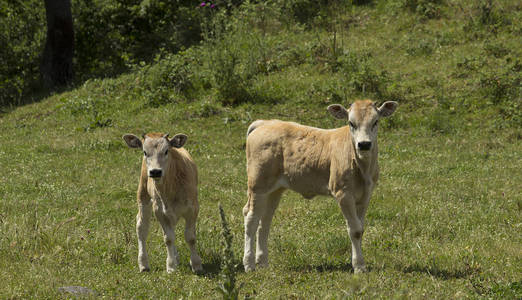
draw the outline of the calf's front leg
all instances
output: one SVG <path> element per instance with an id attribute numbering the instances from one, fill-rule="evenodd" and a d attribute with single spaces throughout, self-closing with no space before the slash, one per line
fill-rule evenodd
<path id="1" fill-rule="evenodd" d="M 356 200 L 353 196 L 347 193 L 343 192 L 339 192 L 336 196 L 338 202 L 346 221 L 351 241 L 352 247 L 352 265 L 354 269 L 354 273 L 359 273 L 366 272 L 366 268 L 361 248 L 363 232 L 363 223 L 357 212 Z"/>
<path id="2" fill-rule="evenodd" d="M 139 202 L 138 208 L 137 221 L 136 225 L 136 229 L 138 240 L 138 263 L 140 272 L 149 271 L 150 269 L 149 267 L 148 256 L 146 248 L 146 242 L 149 230 L 151 214 L 152 210 L 150 200 L 145 200 Z"/>

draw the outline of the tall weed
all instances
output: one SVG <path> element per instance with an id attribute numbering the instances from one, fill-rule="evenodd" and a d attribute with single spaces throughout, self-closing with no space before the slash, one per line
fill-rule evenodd
<path id="1" fill-rule="evenodd" d="M 223 299 L 230 300 L 237 300 L 239 297 L 239 291 L 242 285 L 236 286 L 237 269 L 237 265 L 235 264 L 234 255 L 232 248 L 233 236 L 230 230 L 228 223 L 226 219 L 225 213 L 220 203 L 219 206 L 219 212 L 221 220 L 221 224 L 222 228 L 221 232 L 223 239 L 221 243 L 222 245 L 222 277 L 223 281 L 216 290 L 222 295 Z"/>

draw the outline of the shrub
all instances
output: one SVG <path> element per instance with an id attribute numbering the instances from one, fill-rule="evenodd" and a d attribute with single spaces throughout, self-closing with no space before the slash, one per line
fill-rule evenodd
<path id="1" fill-rule="evenodd" d="M 267 18 L 274 20 L 277 13 L 275 8 L 262 3 L 254 4 L 247 2 L 239 9 L 220 9 L 210 14 L 203 25 L 205 41 L 201 47 L 202 51 L 201 56 L 204 61 L 204 65 L 211 78 L 211 83 L 217 99 L 223 105 L 236 105 L 247 102 L 254 103 L 273 101 L 272 97 L 255 89 L 253 82 L 259 74 L 267 74 L 279 70 L 284 62 L 284 58 L 278 50 L 286 47 L 280 40 L 270 39 L 266 33 L 270 30 L 277 30 L 273 28 L 268 28 Z M 272 27 L 277 26 L 271 23 Z"/>
<path id="2" fill-rule="evenodd" d="M 441 17 L 441 11 L 440 7 L 444 2 L 441 0 L 402 0 L 402 6 L 407 9 L 425 18 L 431 19 Z"/>
<path id="3" fill-rule="evenodd" d="M 211 63 L 213 72 L 214 86 L 217 92 L 218 100 L 224 105 L 236 105 L 250 100 L 250 96 L 246 88 L 246 78 L 243 77 L 240 70 L 238 53 L 225 46 L 219 50 L 214 52 L 211 59 Z"/>
<path id="4" fill-rule="evenodd" d="M 497 7 L 494 4 L 492 0 L 476 0 L 468 13 L 467 21 L 463 30 L 474 33 L 470 36 L 475 39 L 482 37 L 482 35 L 491 33 L 496 34 L 501 27 L 511 24 L 511 21 L 507 15 Z"/>
<path id="5" fill-rule="evenodd" d="M 389 79 L 386 71 L 379 71 L 374 67 L 371 54 L 367 53 L 358 54 L 353 52 L 349 52 L 339 57 L 337 62 L 339 71 L 345 79 L 347 84 L 355 91 L 363 94 L 368 93 L 375 94 L 378 98 L 383 98 Z"/>
<path id="6" fill-rule="evenodd" d="M 39 67 L 40 63 L 39 58 L 45 36 L 45 12 L 43 6 L 43 1 L 30 0 L 22 2 L 13 1 L 4 1 L 0 2 L 0 51 L 0 96 L 0 106 L 22 104 L 30 92 L 40 87 L 39 82 L 40 78 Z"/>
<path id="7" fill-rule="evenodd" d="M 153 106 L 157 106 L 169 103 L 176 102 L 180 99 L 189 100 L 195 91 L 194 83 L 197 79 L 194 70 L 197 66 L 197 62 L 186 52 L 182 52 L 177 54 L 169 54 L 162 58 L 158 57 L 154 65 L 144 67 L 142 71 L 146 82 L 144 88 L 148 91 L 149 97 L 148 103 Z"/>
<path id="8" fill-rule="evenodd" d="M 319 13 L 323 5 L 327 4 L 327 0 L 316 1 L 312 0 L 294 0 L 290 1 L 281 1 L 281 6 L 288 16 L 290 16 L 296 21 L 302 24 L 309 24 Z"/>
<path id="9" fill-rule="evenodd" d="M 74 19 L 76 47 L 76 64 L 77 72 L 83 77 L 115 75 L 142 61 L 149 62 L 161 51 L 172 53 L 198 42 L 201 38 L 201 15 L 193 1 L 164 1 L 116 0 L 105 2 L 89 0 L 85 1 L 74 1 L 72 6 Z"/>
<path id="10" fill-rule="evenodd" d="M 520 104 L 521 102 L 522 93 L 520 73 L 522 65 L 518 59 L 507 65 L 506 69 L 499 72 L 482 72 L 479 78 L 480 95 L 487 101 L 482 105 L 495 105 L 498 109 L 502 120 L 506 122 L 506 125 L 522 126 L 522 108 Z"/>
<path id="11" fill-rule="evenodd" d="M 77 83 L 89 78 L 111 76 L 118 74 L 141 62 L 151 62 L 157 53 L 164 52 L 173 53 L 201 41 L 201 20 L 203 16 L 193 1 L 186 0 L 176 1 L 152 0 L 113 0 L 109 1 L 87 0 L 72 0 L 72 8 L 75 39 L 75 49 L 74 66 Z M 22 103 L 22 99 L 40 88 L 40 54 L 42 50 L 46 32 L 45 21 L 45 9 L 42 1 L 30 0 L 26 1 L 4 1 L 0 2 L 0 58 L 3 63 L 0 67 L 0 105 Z"/>

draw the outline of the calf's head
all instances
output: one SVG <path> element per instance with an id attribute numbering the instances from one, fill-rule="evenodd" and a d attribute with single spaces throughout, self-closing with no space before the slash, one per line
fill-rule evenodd
<path id="1" fill-rule="evenodd" d="M 370 100 L 359 100 L 352 104 L 349 109 L 345 109 L 341 104 L 335 104 L 328 106 L 328 110 L 335 118 L 347 120 L 350 128 L 352 142 L 359 156 L 363 156 L 370 151 L 376 142 L 377 136 L 378 120 L 382 117 L 387 117 L 393 114 L 399 104 L 394 101 L 388 101 L 377 107 L 375 103 Z"/>
<path id="2" fill-rule="evenodd" d="M 187 136 L 183 134 L 178 134 L 169 140 L 168 134 L 152 133 L 143 135 L 143 140 L 132 134 L 127 134 L 122 137 L 130 148 L 140 148 L 143 152 L 147 168 L 147 176 L 156 179 L 160 179 L 167 172 L 169 157 L 169 152 L 171 147 L 180 148 L 184 145 L 187 139 Z"/>

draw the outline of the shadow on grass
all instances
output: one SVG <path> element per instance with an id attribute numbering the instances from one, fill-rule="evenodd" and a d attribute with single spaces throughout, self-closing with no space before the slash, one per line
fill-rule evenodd
<path id="1" fill-rule="evenodd" d="M 205 277 L 210 279 L 215 278 L 220 274 L 222 267 L 222 263 L 223 259 L 221 257 L 215 256 L 216 257 L 212 257 L 209 261 L 207 261 L 202 264 L 203 268 L 203 271 L 199 274 L 197 275 L 200 276 Z M 244 268 L 243 264 L 238 261 L 234 261 L 236 268 L 236 272 L 239 273 L 244 273 Z"/>
<path id="2" fill-rule="evenodd" d="M 417 264 L 406 267 L 400 271 L 407 273 L 424 273 L 437 278 L 444 280 L 457 279 L 466 278 L 470 276 L 474 273 L 474 269 L 461 269 L 451 270 L 443 269 L 437 266 L 422 266 Z"/>
<path id="3" fill-rule="evenodd" d="M 297 266 L 290 268 L 294 271 L 303 272 L 316 272 L 321 273 L 328 272 L 341 271 L 353 273 L 353 267 L 351 263 L 324 263 L 326 264 L 312 265 L 303 265 Z M 372 269 L 367 267 L 368 271 L 372 271 L 370 270 Z"/>

